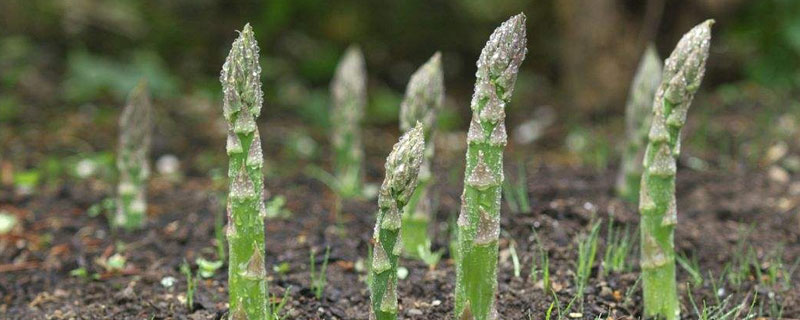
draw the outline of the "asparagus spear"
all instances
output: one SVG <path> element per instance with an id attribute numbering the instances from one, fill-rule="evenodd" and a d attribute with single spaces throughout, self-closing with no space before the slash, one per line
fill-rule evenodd
<path id="1" fill-rule="evenodd" d="M 461 210 L 457 223 L 458 231 L 458 242 L 457 279 L 455 293 L 455 319 L 479 320 L 496 319 L 495 298 L 497 279 L 498 240 L 500 228 L 500 204 L 503 179 L 503 150 L 507 142 L 505 122 L 505 107 L 510 101 L 519 68 L 526 54 L 525 14 L 519 14 L 512 17 L 495 30 L 486 44 L 477 63 L 476 83 L 471 105 L 473 114 L 467 137 L 466 168 Z"/>
<path id="2" fill-rule="evenodd" d="M 675 274 L 674 229 L 677 223 L 677 215 L 675 191 L 676 160 L 680 151 L 680 132 L 685 123 L 688 110 L 695 93 L 700 85 L 705 71 L 705 65 L 709 50 L 712 20 L 708 20 L 696 26 L 683 36 L 665 63 L 661 83 L 656 93 L 652 110 L 653 116 L 643 163 L 644 169 L 641 185 L 639 207 L 641 218 L 641 256 L 640 263 L 643 275 L 643 287 L 645 316 L 673 320 L 679 319 L 680 315 Z"/>

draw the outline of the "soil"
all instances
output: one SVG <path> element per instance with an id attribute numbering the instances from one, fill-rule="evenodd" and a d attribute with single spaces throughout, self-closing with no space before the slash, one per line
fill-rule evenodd
<path id="1" fill-rule="evenodd" d="M 0 188 L 0 209 L 13 213 L 21 222 L 11 233 L 0 236 L 0 317 L 7 319 L 219 319 L 227 315 L 226 268 L 219 269 L 213 277 L 198 281 L 191 309 L 185 305 L 187 283 L 179 268 L 185 260 L 193 266 L 196 258 L 215 259 L 214 215 L 220 211 L 208 179 L 188 176 L 180 185 L 157 177 L 150 184 L 149 224 L 142 232 L 128 233 L 110 230 L 104 216 L 88 217 L 87 208 L 108 196 L 110 188 L 91 180 L 43 189 L 30 196 L 17 195 L 10 187 Z M 788 191 L 790 184 L 772 181 L 759 172 L 700 172 L 681 167 L 678 179 L 679 226 L 675 238 L 677 250 L 697 262 L 703 272 L 719 276 L 742 252 L 741 242 L 750 246 L 761 265 L 746 268 L 746 277 L 739 286 L 726 281 L 715 293 L 709 276 L 701 287 L 689 286 L 691 276 L 680 266 L 678 272 L 684 319 L 696 318 L 686 292 L 691 289 L 698 305 L 728 298 L 731 305 L 751 304 L 767 313 L 771 301 L 783 305 L 783 318 L 800 318 L 800 270 L 787 279 L 769 283 L 770 257 L 778 248 L 787 270 L 800 255 L 800 200 Z M 335 196 L 320 183 L 297 174 L 267 180 L 268 190 L 286 196 L 292 217 L 267 221 L 267 257 L 270 290 L 276 302 L 286 296 L 285 319 L 367 319 L 369 307 L 363 264 L 374 224 L 375 201 L 344 201 L 340 217 L 331 214 Z M 634 206 L 613 197 L 614 172 L 561 166 L 531 164 L 527 180 L 532 211 L 512 214 L 504 204 L 500 249 L 498 309 L 501 319 L 543 319 L 555 295 L 544 291 L 542 281 L 533 282 L 529 270 L 539 251 L 534 233 L 549 256 L 552 287 L 563 309 L 577 290 L 573 272 L 577 254 L 576 238 L 588 231 L 594 219 L 613 220 L 618 227 L 637 231 L 638 216 Z M 639 319 L 641 307 L 636 248 L 630 257 L 631 271 L 601 275 L 606 227 L 602 225 L 597 259 L 586 291 L 582 314 L 577 301 L 568 319 Z M 450 319 L 453 307 L 454 265 L 447 253 L 434 270 L 419 261 L 404 259 L 401 264 L 410 272 L 399 284 L 400 314 L 403 319 Z M 439 181 L 451 181 L 435 188 L 439 205 L 434 232 L 434 250 L 448 248 L 447 222 L 457 211 L 461 184 L 441 165 Z M 317 300 L 310 285 L 309 250 L 315 250 L 319 266 L 326 247 L 331 247 L 323 298 Z M 100 263 L 119 251 L 127 260 L 122 270 L 107 271 Z M 375 150 L 368 171 L 371 182 L 380 179 L 380 154 Z M 508 244 L 513 242 L 522 266 L 520 276 L 516 278 Z M 277 273 L 270 267 L 285 263 L 289 266 L 285 273 Z M 161 285 L 165 276 L 177 279 L 171 288 Z M 77 268 L 84 268 L 89 276 L 70 275 Z"/>

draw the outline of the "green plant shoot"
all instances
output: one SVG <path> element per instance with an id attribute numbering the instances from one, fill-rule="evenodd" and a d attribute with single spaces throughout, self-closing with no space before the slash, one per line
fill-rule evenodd
<path id="1" fill-rule="evenodd" d="M 228 220 L 227 235 L 229 247 L 229 296 L 231 320 L 257 320 L 270 319 L 270 314 L 267 309 L 267 287 L 265 263 L 265 230 L 264 221 L 266 212 L 263 200 L 263 158 L 260 135 L 255 119 L 260 115 L 263 99 L 260 79 L 259 50 L 252 28 L 248 23 L 233 43 L 231 50 L 223 66 L 220 78 L 224 94 L 223 112 L 228 124 L 227 153 L 229 157 L 229 168 L 228 173 L 230 184 L 227 205 Z"/>
<path id="2" fill-rule="evenodd" d="M 665 63 L 662 79 L 654 100 L 652 124 L 648 137 L 649 141 L 645 153 L 639 203 L 639 209 L 641 216 L 641 257 L 640 262 L 643 278 L 644 310 L 645 317 L 672 320 L 680 319 L 680 315 L 675 272 L 674 229 L 677 224 L 677 213 L 675 191 L 676 162 L 680 151 L 680 132 L 685 123 L 688 110 L 694 95 L 701 83 L 709 50 L 712 20 L 708 20 L 696 26 L 683 36 Z"/>
<path id="3" fill-rule="evenodd" d="M 415 128 L 405 133 L 394 146 L 386 161 L 385 167 L 386 175 L 379 192 L 378 199 L 379 210 L 373 236 L 374 246 L 371 259 L 368 283 L 370 291 L 371 304 L 370 319 L 383 320 L 392 320 L 397 318 L 398 307 L 397 298 L 397 277 L 398 257 L 402 249 L 402 242 L 400 236 L 403 210 L 417 186 L 417 181 L 425 147 L 424 142 L 424 136 L 422 124 L 418 122 Z"/>
<path id="4" fill-rule="evenodd" d="M 621 165 L 616 184 L 617 193 L 622 198 L 633 202 L 637 200 L 642 172 L 642 163 L 652 116 L 652 105 L 655 93 L 661 79 L 662 63 L 655 49 L 651 43 L 647 48 L 640 62 L 630 88 L 625 113 L 626 134 L 621 161 Z"/>
<path id="5" fill-rule="evenodd" d="M 340 196 L 348 198 L 361 195 L 362 185 L 363 148 L 360 128 L 366 103 L 366 87 L 367 81 L 364 58 L 360 49 L 356 46 L 351 46 L 345 53 L 336 69 L 334 77 L 330 86 L 332 105 L 330 112 L 330 117 L 332 128 L 332 143 L 335 157 L 334 161 L 337 192 Z"/>
<path id="6" fill-rule="evenodd" d="M 466 166 L 461 208 L 457 222 L 458 251 L 456 264 L 457 278 L 455 293 L 455 319 L 472 320 L 496 319 L 495 296 L 497 285 L 498 238 L 500 231 L 500 205 L 503 180 L 503 151 L 507 141 L 505 121 L 505 107 L 510 101 L 519 68 L 526 54 L 525 14 L 519 14 L 512 17 L 495 30 L 483 49 L 477 63 L 476 83 L 471 103 L 472 118 L 467 136 Z"/>
<path id="7" fill-rule="evenodd" d="M 151 142 L 152 122 L 152 109 L 146 82 L 142 81 L 131 91 L 126 105 L 119 120 L 120 133 L 117 160 L 117 167 L 119 171 L 120 179 L 118 187 L 117 208 L 112 224 L 130 231 L 142 227 L 145 222 L 147 205 L 146 195 L 147 180 L 150 172 L 150 167 L 148 159 Z"/>
<path id="8" fill-rule="evenodd" d="M 431 163 L 434 152 L 434 146 L 433 137 L 437 115 L 443 104 L 444 98 L 444 90 L 443 73 L 441 63 L 441 54 L 437 52 L 411 76 L 400 111 L 400 129 L 404 132 L 412 129 L 417 122 L 422 123 L 426 141 L 424 156 L 419 175 L 419 185 L 410 200 L 403 215 L 402 232 L 403 246 L 407 255 L 419 258 L 419 250 L 430 251 L 426 245 L 428 227 L 434 207 L 428 190 L 433 182 L 433 177 L 431 173 Z"/>

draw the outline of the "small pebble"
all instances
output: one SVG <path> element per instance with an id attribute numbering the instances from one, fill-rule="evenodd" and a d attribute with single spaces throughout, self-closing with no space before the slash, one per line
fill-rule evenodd
<path id="1" fill-rule="evenodd" d="M 87 178 L 91 176 L 96 172 L 97 166 L 95 162 L 91 159 L 82 159 L 76 164 L 75 168 L 75 172 L 78 177 L 83 179 Z"/>
<path id="2" fill-rule="evenodd" d="M 406 279 L 409 274 L 409 270 L 407 268 L 403 267 L 398 267 L 397 271 L 397 275 L 400 280 L 402 280 Z"/>
<path id="3" fill-rule="evenodd" d="M 773 163 L 782 158 L 786 155 L 788 150 L 788 145 L 782 141 L 770 147 L 767 151 L 765 156 L 764 161 L 769 164 Z"/>
<path id="4" fill-rule="evenodd" d="M 132 287 L 128 285 L 124 290 L 120 291 L 114 295 L 114 296 L 118 303 L 122 303 L 130 301 L 134 301 L 136 299 L 136 295 Z"/>
<path id="5" fill-rule="evenodd" d="M 407 314 L 411 316 L 418 316 L 423 314 L 424 313 L 420 310 L 415 308 L 410 308 L 412 309 L 408 309 Z"/>
<path id="6" fill-rule="evenodd" d="M 790 179 L 788 172 L 784 169 L 778 166 L 771 166 L 768 171 L 768 174 L 769 178 L 775 182 L 782 184 L 788 183 Z"/>
<path id="7" fill-rule="evenodd" d="M 607 286 L 603 286 L 600 291 L 600 296 L 605 297 L 611 297 L 613 294 L 612 290 L 608 287 Z"/>
<path id="8" fill-rule="evenodd" d="M 799 195 L 800 195 L 800 182 L 793 182 L 789 187 L 789 194 L 794 196 Z"/>
<path id="9" fill-rule="evenodd" d="M 173 277 L 169 276 L 162 278 L 160 283 L 163 287 L 168 288 L 172 287 L 176 281 L 177 280 Z"/>
<path id="10" fill-rule="evenodd" d="M 166 154 L 158 158 L 156 162 L 156 167 L 159 174 L 164 175 L 173 175 L 179 173 L 180 167 L 180 162 L 178 158 L 174 155 L 170 154 Z"/>

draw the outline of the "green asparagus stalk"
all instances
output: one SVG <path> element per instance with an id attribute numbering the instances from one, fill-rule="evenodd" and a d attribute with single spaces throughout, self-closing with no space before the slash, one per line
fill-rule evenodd
<path id="1" fill-rule="evenodd" d="M 498 240 L 500 229 L 500 204 L 503 180 L 503 150 L 507 142 L 505 122 L 505 107 L 510 101 L 519 68 L 526 54 L 525 14 L 519 14 L 512 17 L 495 30 L 482 51 L 477 64 L 476 82 L 471 104 L 473 114 L 467 137 L 466 168 L 461 210 L 457 222 L 458 232 L 457 279 L 455 293 L 455 319 L 476 320 L 496 320 L 495 296 L 497 285 Z"/>
<path id="2" fill-rule="evenodd" d="M 641 216 L 641 256 L 640 263 L 643 275 L 644 312 L 646 317 L 671 320 L 679 319 L 680 315 L 675 274 L 674 229 L 677 223 L 677 215 L 675 189 L 676 161 L 680 151 L 680 132 L 685 123 L 688 110 L 694 95 L 701 83 L 705 70 L 705 65 L 709 50 L 712 20 L 708 20 L 695 27 L 683 36 L 665 63 L 662 79 L 654 100 L 652 124 L 648 135 L 649 140 L 643 161 L 644 171 L 642 178 L 639 205 Z"/>
<path id="3" fill-rule="evenodd" d="M 260 135 L 255 119 L 260 115 L 263 100 L 260 77 L 259 49 L 251 26 L 247 23 L 234 42 L 221 71 L 220 80 L 224 94 L 223 114 L 228 123 L 227 152 L 229 159 L 228 175 L 230 183 L 227 209 L 229 224 L 227 228 L 227 235 L 229 246 L 229 296 L 231 320 L 260 320 L 269 319 L 267 307 L 267 287 L 265 263 L 265 231 L 264 226 L 265 210 L 263 200 L 263 159 Z"/>
<path id="4" fill-rule="evenodd" d="M 419 175 L 419 185 L 411 198 L 403 215 L 402 240 L 407 255 L 414 257 L 419 257 L 418 251 L 426 248 L 428 236 L 427 232 L 431 214 L 434 209 L 428 190 L 432 183 L 431 164 L 434 152 L 433 137 L 437 115 L 442 106 L 444 99 L 444 92 L 443 73 L 441 65 L 441 54 L 437 52 L 411 76 L 400 111 L 400 128 L 404 133 L 412 129 L 415 123 L 420 122 L 422 123 L 426 139 L 425 151 Z"/>
<path id="5" fill-rule="evenodd" d="M 373 237 L 375 247 L 372 251 L 370 275 L 368 281 L 371 297 L 370 319 L 383 320 L 392 320 L 397 318 L 397 271 L 398 257 L 402 249 L 402 243 L 400 239 L 402 212 L 415 190 L 425 147 L 423 125 L 418 122 L 415 127 L 404 134 L 388 156 L 385 165 L 385 177 L 378 196 L 379 209 Z"/>
<path id="6" fill-rule="evenodd" d="M 366 75 L 364 58 L 359 47 L 353 46 L 347 49 L 336 70 L 330 88 L 332 96 L 332 108 L 330 113 L 332 129 L 332 142 L 335 158 L 335 173 L 339 194 L 344 197 L 352 197 L 360 195 L 362 187 L 363 150 L 360 127 L 366 103 Z"/>
<path id="7" fill-rule="evenodd" d="M 120 131 L 119 146 L 117 160 L 117 165 L 120 176 L 120 180 L 118 188 L 117 209 L 113 224 L 118 227 L 122 227 L 129 231 L 140 227 L 145 223 L 147 206 L 146 197 L 146 188 L 150 170 L 148 158 L 151 142 L 152 121 L 151 114 L 151 103 L 146 83 L 142 81 L 132 90 L 119 121 Z"/>
<path id="8" fill-rule="evenodd" d="M 639 64 L 630 89 L 625 112 L 626 136 L 623 148 L 622 161 L 616 184 L 618 194 L 623 198 L 630 201 L 637 200 L 643 167 L 642 163 L 652 116 L 652 105 L 655 93 L 661 80 L 662 66 L 661 59 L 651 43 L 647 48 Z"/>

